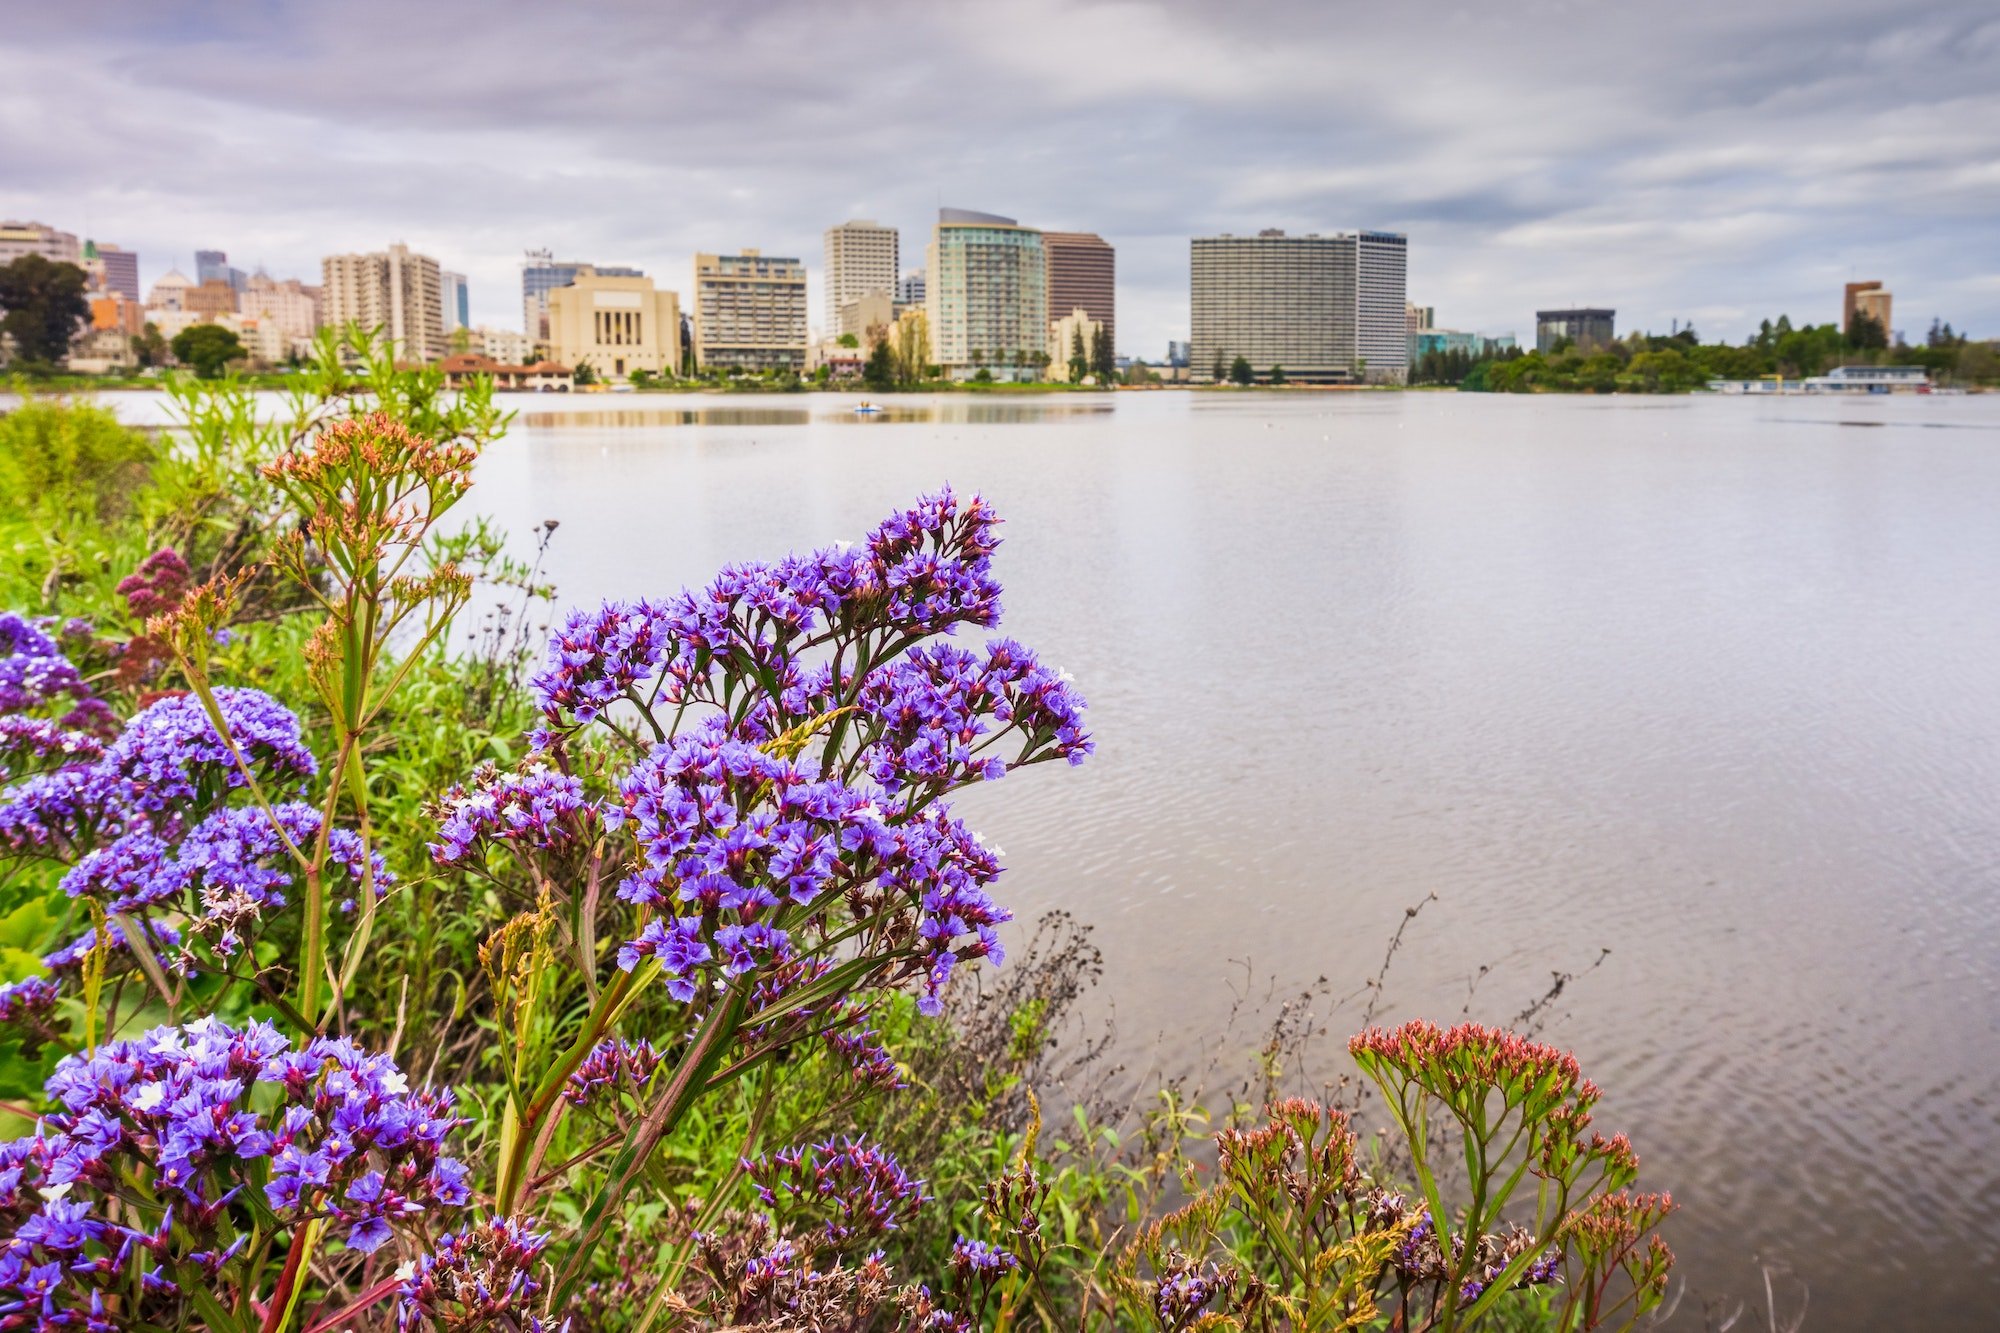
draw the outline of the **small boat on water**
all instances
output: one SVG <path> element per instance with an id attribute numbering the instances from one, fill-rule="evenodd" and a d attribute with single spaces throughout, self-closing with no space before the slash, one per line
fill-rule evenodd
<path id="1" fill-rule="evenodd" d="M 864 401 L 854 407 L 853 411 L 857 414 L 868 415 L 879 414 L 885 411 L 883 407 Z"/>

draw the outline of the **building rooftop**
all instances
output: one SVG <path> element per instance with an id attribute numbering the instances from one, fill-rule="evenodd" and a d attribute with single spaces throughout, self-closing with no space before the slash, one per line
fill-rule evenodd
<path id="1" fill-rule="evenodd" d="M 1017 219 L 1000 215 L 965 209 L 940 207 L 938 218 L 940 224 L 974 225 L 1019 226 Z"/>

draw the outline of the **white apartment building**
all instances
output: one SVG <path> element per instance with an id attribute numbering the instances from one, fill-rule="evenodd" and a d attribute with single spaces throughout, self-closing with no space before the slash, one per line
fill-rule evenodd
<path id="1" fill-rule="evenodd" d="M 845 334 L 861 335 L 865 329 L 848 325 L 844 311 L 850 304 L 878 291 L 887 294 L 892 303 L 896 298 L 900 270 L 899 231 L 870 220 L 851 220 L 828 229 L 824 234 L 826 315 L 836 337 Z"/>
<path id="2" fill-rule="evenodd" d="M 926 311 L 932 339 L 932 359 L 949 376 L 968 379 L 983 368 L 1000 379 L 1036 379 L 1048 344 L 1047 273 L 1042 234 L 1010 218 L 968 210 L 941 208 L 927 252 Z"/>
<path id="3" fill-rule="evenodd" d="M 526 333 L 480 326 L 472 331 L 472 346 L 494 361 L 509 365 L 523 365 L 529 362 L 534 343 Z"/>
<path id="4" fill-rule="evenodd" d="M 698 364 L 704 368 L 733 366 L 752 371 L 776 369 L 804 370 L 808 345 L 806 271 L 798 258 L 768 257 L 755 248 L 747 248 L 733 255 L 705 254 L 695 256 L 694 346 Z"/>
<path id="5" fill-rule="evenodd" d="M 40 222 L 0 221 L 0 266 L 30 254 L 38 254 L 51 261 L 82 265 L 82 245 L 74 234 L 60 231 Z"/>
<path id="6" fill-rule="evenodd" d="M 680 361 L 680 316 L 677 292 L 656 290 L 650 277 L 611 277 L 588 272 L 577 276 L 570 284 L 547 291 L 551 359 L 572 369 L 588 364 L 601 380 L 623 380 L 639 369 L 654 374 L 677 372 Z"/>
<path id="7" fill-rule="evenodd" d="M 1253 236 L 1195 237 L 1191 243 L 1191 373 L 1197 382 L 1214 379 L 1218 363 L 1225 378 L 1238 357 L 1247 360 L 1259 380 L 1281 367 L 1288 379 L 1304 382 L 1402 383 L 1407 379 L 1406 237 L 1393 233 L 1362 231 L 1296 235 L 1270 229 Z"/>
<path id="8" fill-rule="evenodd" d="M 436 259 L 412 252 L 399 242 L 382 252 L 328 256 L 323 262 L 321 317 L 324 323 L 339 329 L 352 322 L 387 337 L 402 358 L 419 361 L 435 361 L 447 351 L 442 305 L 441 269 Z"/>

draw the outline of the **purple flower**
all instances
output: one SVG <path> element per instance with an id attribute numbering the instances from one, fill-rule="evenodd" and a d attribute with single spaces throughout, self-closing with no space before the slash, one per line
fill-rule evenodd
<path id="1" fill-rule="evenodd" d="M 159 701 L 132 718 L 106 755 L 105 763 L 128 785 L 133 804 L 146 812 L 159 812 L 184 803 L 217 800 L 225 792 L 245 785 L 246 779 L 199 699 L 187 694 Z M 302 742 L 299 720 L 265 693 L 252 689 L 221 687 L 214 691 L 215 702 L 237 750 L 253 772 L 281 787 L 293 786 L 317 773 L 317 762 Z"/>
<path id="2" fill-rule="evenodd" d="M 864 1138 L 844 1138 L 805 1147 L 790 1148 L 744 1164 L 762 1202 L 776 1212 L 814 1217 L 822 1223 L 828 1240 L 837 1244 L 856 1237 L 869 1238 L 898 1228 L 913 1217 L 930 1198 L 922 1181 L 912 1179 L 886 1150 Z"/>
<path id="3" fill-rule="evenodd" d="M 586 798 L 581 780 L 538 763 L 519 773 L 504 773 L 492 768 L 483 769 L 468 786 L 456 787 L 444 798 L 438 841 L 428 847 L 439 864 L 459 864 L 470 860 L 478 847 L 497 844 L 560 850 L 574 844 L 589 833 L 596 814 L 595 804 Z"/>

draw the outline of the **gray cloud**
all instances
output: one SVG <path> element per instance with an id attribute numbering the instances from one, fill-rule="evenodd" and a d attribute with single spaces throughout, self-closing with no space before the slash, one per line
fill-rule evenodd
<path id="1" fill-rule="evenodd" d="M 1855 0 L 1655 7 L 1535 0 L 1510 5 L 1137 2 L 832 6 L 799 3 L 647 4 L 178 3 L 49 5 L 13 18 L 0 58 L 0 208 L 140 249 L 147 281 L 206 246 L 280 274 L 316 274 L 321 254 L 405 240 L 470 275 L 476 319 L 515 323 L 520 250 L 545 244 L 571 257 L 637 264 L 683 290 L 694 250 L 754 245 L 818 262 L 821 230 L 849 215 L 902 225 L 906 263 L 915 265 L 940 200 L 1103 233 L 1120 248 L 1122 350 L 1152 356 L 1187 327 L 1187 236 L 1220 230 L 1381 226 L 1411 233 L 1411 294 L 1451 326 L 1529 332 L 1535 306 L 1574 301 L 1614 304 L 1627 328 L 1692 318 L 1706 334 L 1740 335 L 1764 315 L 1833 319 L 1847 277 L 1881 277 L 1896 292 L 1898 323 L 1916 337 L 1935 314 L 1988 335 L 2000 333 L 2000 17 L 1984 0 L 1903 7 Z"/>

